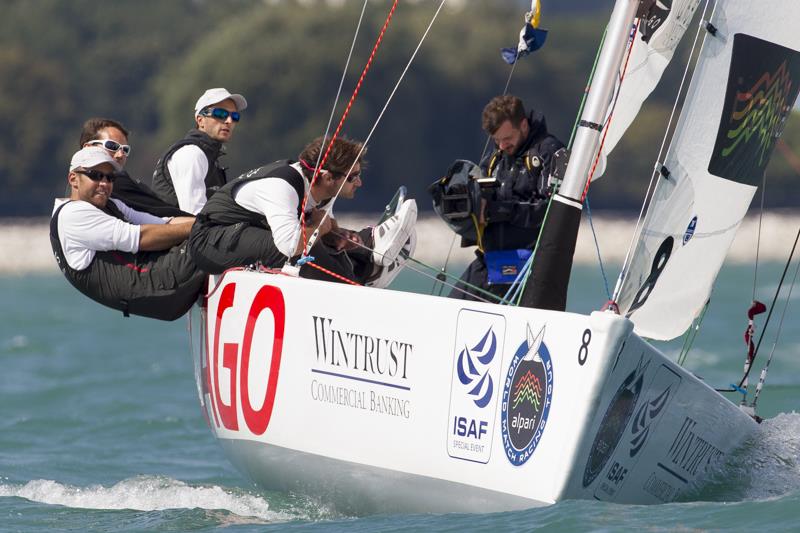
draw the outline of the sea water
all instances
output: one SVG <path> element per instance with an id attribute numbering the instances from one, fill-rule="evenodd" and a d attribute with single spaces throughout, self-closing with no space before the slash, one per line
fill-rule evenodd
<path id="1" fill-rule="evenodd" d="M 593 501 L 569 501 L 519 512 L 433 515 L 345 516 L 327 504 L 299 494 L 265 492 L 252 485 L 230 465 L 207 427 L 198 404 L 185 320 L 165 323 L 139 318 L 125 318 L 81 296 L 59 274 L 21 277 L 0 276 L 0 531 L 208 531 L 222 529 L 233 531 L 514 531 L 753 530 L 797 530 L 800 519 L 800 398 L 800 289 L 791 300 L 758 409 L 765 422 L 743 449 L 731 456 L 706 489 L 685 502 L 656 506 L 626 506 Z M 711 305 L 686 365 L 713 386 L 726 387 L 741 376 L 744 351 L 742 336 L 756 278 L 756 297 L 768 303 L 776 290 L 782 265 L 762 265 L 756 276 L 751 266 L 726 266 L 721 273 Z M 607 298 L 602 274 L 597 266 L 575 266 L 568 308 L 584 313 L 600 307 Z M 776 307 L 755 368 L 759 370 L 771 352 L 783 304 Z M 405 271 L 396 286 L 428 293 L 436 288 L 430 280 Z M 681 339 L 663 346 L 672 357 L 680 353 Z"/>

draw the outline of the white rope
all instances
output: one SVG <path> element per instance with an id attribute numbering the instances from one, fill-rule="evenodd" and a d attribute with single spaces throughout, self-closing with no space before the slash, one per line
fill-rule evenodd
<path id="1" fill-rule="evenodd" d="M 505 96 L 508 92 L 510 85 L 511 80 L 515 71 L 516 66 L 519 60 L 519 57 L 513 64 L 505 85 L 502 95 Z M 483 160 L 486 156 L 487 150 L 492 139 L 492 135 L 487 135 L 487 139 L 482 152 L 479 162 Z"/>
<path id="2" fill-rule="evenodd" d="M 630 266 L 629 264 L 634 245 L 640 239 L 646 220 L 645 214 L 652 198 L 655 194 L 660 180 L 656 181 L 656 177 L 660 175 L 661 161 L 665 161 L 670 154 L 671 144 L 664 155 L 664 149 L 672 126 L 679 102 L 682 97 L 684 87 L 690 68 L 691 61 L 701 32 L 704 28 L 704 23 L 710 0 L 706 0 L 700 21 L 689 56 L 679 87 L 662 140 L 654 168 L 636 224 L 623 263 L 612 297 L 612 301 L 617 301 Z M 712 12 L 712 18 L 716 8 L 716 3 Z"/>
<path id="3" fill-rule="evenodd" d="M 751 406 L 755 408 L 761 391 L 765 383 L 767 373 L 780 337 L 785 317 L 791 300 L 792 292 L 797 280 L 798 274 L 800 270 L 800 261 L 799 261 L 795 271 L 792 283 L 787 294 L 780 321 L 776 332 L 774 341 L 767 361 L 763 369 L 762 369 Z"/>
<path id="4" fill-rule="evenodd" d="M 326 128 L 318 157 L 314 167 L 315 175 L 318 171 L 323 152 L 322 148 L 327 141 L 328 136 L 336 110 L 349 66 L 353 53 L 358 34 L 359 34 L 368 0 L 364 0 L 364 2 L 353 38 L 346 62 L 344 67 L 331 112 Z"/>
<path id="5" fill-rule="evenodd" d="M 364 141 L 361 148 L 347 172 L 339 188 L 329 203 L 324 210 L 324 214 L 317 228 L 308 240 L 307 248 L 309 251 L 318 237 L 319 228 L 328 216 L 340 193 L 367 146 L 372 136 L 405 76 L 439 14 L 446 0 L 442 0 L 433 16 L 415 49 L 400 76 L 365 140 Z"/>

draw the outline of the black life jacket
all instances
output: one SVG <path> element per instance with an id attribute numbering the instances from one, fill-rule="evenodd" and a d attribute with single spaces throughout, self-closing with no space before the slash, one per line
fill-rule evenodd
<path id="1" fill-rule="evenodd" d="M 301 173 L 291 166 L 294 161 L 286 160 L 280 160 L 249 171 L 225 185 L 212 197 L 208 201 L 197 217 L 198 223 L 208 226 L 225 225 L 232 225 L 240 223 L 245 223 L 252 226 L 270 229 L 264 215 L 250 210 L 238 204 L 234 198 L 235 191 L 245 183 L 267 178 L 276 178 L 285 180 L 294 188 L 300 200 L 297 207 L 297 213 L 299 218 L 303 199 L 305 194 L 305 186 L 306 180 Z"/>
<path id="2" fill-rule="evenodd" d="M 528 118 L 530 130 L 526 139 L 514 155 L 510 156 L 498 149 L 481 163 L 485 176 L 494 177 L 501 182 L 500 187 L 508 190 L 501 192 L 500 196 L 509 199 L 514 198 L 527 201 L 543 199 L 549 196 L 547 180 L 549 176 L 551 158 L 556 151 L 564 146 L 562 142 L 548 132 L 544 116 L 540 113 L 532 112 Z"/>
<path id="3" fill-rule="evenodd" d="M 530 128 L 528 136 L 522 145 L 512 157 L 498 150 L 485 159 L 481 164 L 484 174 L 497 180 L 496 188 L 487 204 L 487 217 L 489 222 L 484 231 L 483 240 L 484 250 L 495 250 L 529 248 L 535 243 L 550 193 L 548 183 L 552 158 L 555 152 L 564 146 L 560 140 L 548 133 L 544 117 L 541 113 L 533 112 L 528 117 Z M 475 244 L 471 242 L 462 242 L 462 246 Z"/>
<path id="4" fill-rule="evenodd" d="M 132 179 L 126 171 L 119 171 L 114 182 L 111 198 L 119 199 L 128 206 L 138 211 L 148 213 L 160 217 L 189 216 L 194 216 L 192 214 L 185 212 L 161 199 L 145 184 L 138 180 Z"/>
<path id="5" fill-rule="evenodd" d="M 120 311 L 126 316 L 130 314 L 163 320 L 174 320 L 185 314 L 197 299 L 205 281 L 205 274 L 195 268 L 188 251 L 187 241 L 166 251 L 133 253 L 118 251 L 97 251 L 88 268 L 77 270 L 69 266 L 60 243 L 58 228 L 58 217 L 66 202 L 57 208 L 50 221 L 50 240 L 52 249 L 59 267 L 69 282 L 82 293 L 98 303 Z M 109 201 L 103 211 L 121 220 L 126 220 L 113 201 Z"/>
<path id="6" fill-rule="evenodd" d="M 188 145 L 196 145 L 202 150 L 208 160 L 208 169 L 204 180 L 206 188 L 206 198 L 210 199 L 216 191 L 227 183 L 226 169 L 219 164 L 218 159 L 223 154 L 221 142 L 212 139 L 205 133 L 196 129 L 191 129 L 186 136 L 172 145 L 159 159 L 156 164 L 152 179 L 152 189 L 159 198 L 171 205 L 178 207 L 178 201 L 173 182 L 166 163 L 178 149 Z"/>

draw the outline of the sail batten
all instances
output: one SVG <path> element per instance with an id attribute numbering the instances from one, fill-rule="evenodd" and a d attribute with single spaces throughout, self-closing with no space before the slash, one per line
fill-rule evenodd
<path id="1" fill-rule="evenodd" d="M 800 3 L 777 0 L 726 0 L 717 4 L 711 23 L 716 31 L 707 35 L 664 165 L 669 169 L 669 174 L 661 179 L 650 203 L 646 219 L 617 299 L 621 311 L 632 319 L 638 334 L 656 339 L 671 339 L 683 333 L 700 313 L 711 292 L 716 277 L 765 170 L 775 144 L 800 89 L 800 34 L 789 26 L 800 17 Z M 764 15 L 757 18 L 749 16 L 755 8 Z"/>

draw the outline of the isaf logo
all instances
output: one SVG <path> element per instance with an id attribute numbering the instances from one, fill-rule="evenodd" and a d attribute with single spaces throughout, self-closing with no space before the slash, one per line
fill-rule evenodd
<path id="1" fill-rule="evenodd" d="M 521 466 L 531 457 L 541 439 L 546 423 L 552 399 L 553 385 L 553 371 L 550 353 L 544 341 L 545 327 L 541 328 L 538 334 L 534 336 L 528 324 L 525 339 L 520 345 L 513 356 L 504 385 L 501 408 L 501 428 L 504 450 L 507 458 L 514 466 Z"/>
<path id="2" fill-rule="evenodd" d="M 467 394 L 471 397 L 476 406 L 480 408 L 486 407 L 491 399 L 494 388 L 494 384 L 489 371 L 489 366 L 496 354 L 497 346 L 496 332 L 490 327 L 476 345 L 471 349 L 466 345 L 459 354 L 457 364 L 457 372 L 460 383 L 468 388 Z"/>
<path id="3" fill-rule="evenodd" d="M 485 463 L 489 461 L 497 401 L 496 392 L 500 378 L 501 357 L 505 328 L 505 318 L 499 315 L 468 310 L 462 310 L 459 314 L 454 352 L 450 407 L 448 423 L 448 453 L 451 457 Z"/>

